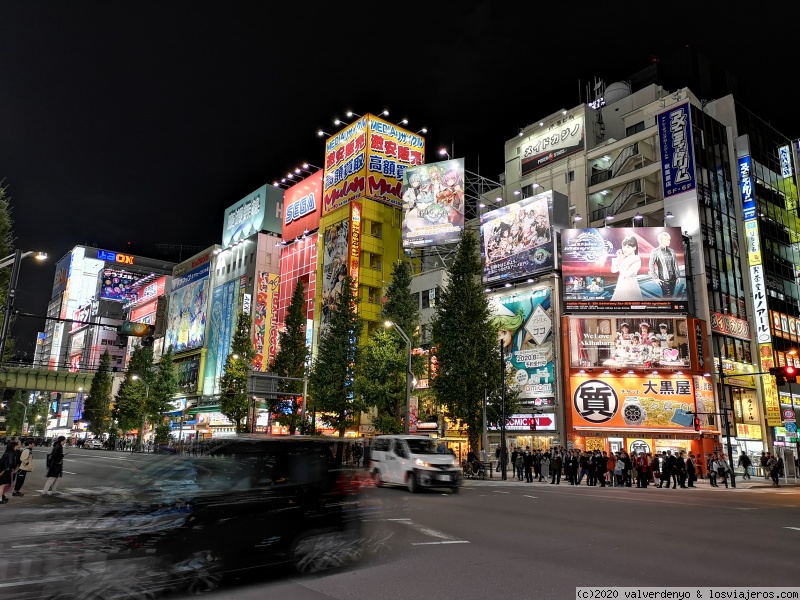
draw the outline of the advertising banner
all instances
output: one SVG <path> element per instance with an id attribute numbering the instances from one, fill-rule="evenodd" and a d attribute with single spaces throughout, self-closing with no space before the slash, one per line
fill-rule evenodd
<path id="1" fill-rule="evenodd" d="M 321 285 L 322 297 L 320 323 L 320 335 L 322 336 L 327 329 L 328 324 L 332 309 L 341 291 L 342 282 L 348 273 L 348 264 L 350 220 L 348 219 L 329 226 L 324 233 L 324 241 L 322 261 L 322 280 Z"/>
<path id="2" fill-rule="evenodd" d="M 761 413 L 756 392 L 754 389 L 743 389 L 733 393 L 735 417 L 737 423 L 754 424 L 758 424 L 762 423 Z"/>
<path id="3" fill-rule="evenodd" d="M 739 157 L 738 161 L 740 190 L 742 201 L 743 211 L 745 220 L 755 219 L 756 215 L 755 196 L 753 187 L 752 172 L 752 168 L 750 155 Z"/>
<path id="4" fill-rule="evenodd" d="M 506 422 L 506 431 L 554 431 L 557 429 L 556 424 L 556 418 L 555 414 L 550 413 L 548 414 L 515 414 L 510 416 Z M 499 423 L 487 423 L 487 429 L 491 431 L 497 431 L 501 429 Z"/>
<path id="5" fill-rule="evenodd" d="M 260 231 L 267 231 L 277 234 L 281 232 L 283 215 L 283 189 L 268 185 L 264 185 L 259 188 L 225 210 L 222 239 L 222 245 L 223 249 Z"/>
<path id="6" fill-rule="evenodd" d="M 288 241 L 304 236 L 305 231 L 313 231 L 319 228 L 322 205 L 322 189 L 323 171 L 317 171 L 285 191 L 284 196 L 284 211 L 282 231 L 282 238 Z"/>
<path id="7" fill-rule="evenodd" d="M 689 333 L 686 318 L 650 317 L 635 317 L 581 318 L 569 317 L 570 366 L 574 368 L 690 368 Z"/>
<path id="8" fill-rule="evenodd" d="M 228 355 L 238 315 L 237 300 L 239 296 L 239 279 L 235 279 L 217 287 L 213 291 L 211 302 L 209 335 L 203 383 L 203 392 L 207 395 L 219 393 L 219 378 Z"/>
<path id="9" fill-rule="evenodd" d="M 165 347 L 173 346 L 173 351 L 177 352 L 202 347 L 205 341 L 205 335 L 210 267 L 210 263 L 206 262 L 197 268 L 173 279 L 168 311 L 167 316 L 167 329 L 165 339 Z"/>
<path id="10" fill-rule="evenodd" d="M 545 131 L 537 132 L 520 146 L 521 166 L 521 173 L 523 177 L 538 169 L 549 165 L 554 162 L 583 150 L 585 142 L 584 115 L 569 115 L 562 120 L 552 125 Z"/>
<path id="11" fill-rule="evenodd" d="M 96 314 L 92 307 L 95 306 L 91 303 L 77 309 L 73 315 L 73 321 L 70 329 L 70 333 L 74 333 L 80 329 L 87 327 L 92 317 Z"/>
<path id="12" fill-rule="evenodd" d="M 367 167 L 367 186 L 366 195 L 375 200 L 397 207 L 402 207 L 401 189 L 405 170 L 414 166 L 422 165 L 424 161 L 425 142 L 424 138 L 372 115 L 369 115 L 369 137 Z M 456 187 L 455 182 L 451 182 L 452 187 Z"/>
<path id="13" fill-rule="evenodd" d="M 574 376 L 570 378 L 572 394 L 572 422 L 575 427 L 590 426 L 661 429 L 674 429 L 693 428 L 693 415 L 687 415 L 688 411 L 695 411 L 694 398 L 694 387 L 692 378 L 679 376 L 639 376 L 607 377 L 602 379 Z"/>
<path id="14" fill-rule="evenodd" d="M 781 177 L 787 178 L 792 177 L 793 173 L 792 160 L 790 147 L 787 145 L 785 146 L 781 146 L 778 150 L 779 157 L 781 168 Z"/>
<path id="15" fill-rule="evenodd" d="M 198 390 L 200 360 L 199 356 L 193 356 L 183 360 L 176 360 L 175 363 L 178 380 L 179 391 L 184 394 L 195 394 Z"/>
<path id="16" fill-rule="evenodd" d="M 99 298 L 102 299 L 123 302 L 129 302 L 137 299 L 137 292 L 134 288 L 134 284 L 142 277 L 140 275 L 120 270 L 104 269 L 99 278 Z"/>
<path id="17" fill-rule="evenodd" d="M 554 372 L 554 350 L 551 289 L 546 286 L 540 286 L 520 293 L 503 295 L 497 294 L 488 299 L 493 322 L 498 328 L 498 335 L 503 344 L 503 351 L 506 362 L 515 369 L 515 378 L 520 400 L 524 402 L 543 397 L 555 397 Z"/>
<path id="18" fill-rule="evenodd" d="M 349 262 L 349 274 L 352 279 L 352 286 L 354 299 L 358 294 L 358 290 L 360 270 L 361 215 L 362 211 L 362 206 L 360 202 L 352 202 L 350 208 L 350 218 L 351 222 L 350 227 Z"/>
<path id="19" fill-rule="evenodd" d="M 366 178 L 368 123 L 367 117 L 362 117 L 331 137 L 327 139 L 325 149 L 325 161 L 323 191 L 323 203 L 322 214 L 325 215 L 343 206 L 352 200 L 364 196 L 366 187 Z"/>
<path id="20" fill-rule="evenodd" d="M 750 267 L 751 282 L 753 298 L 754 312 L 753 316 L 755 328 L 756 341 L 760 344 L 770 344 L 772 340 L 770 328 L 769 313 L 767 305 L 767 298 L 766 285 L 763 267 L 761 264 Z"/>
<path id="21" fill-rule="evenodd" d="M 714 393 L 714 387 L 710 378 L 703 376 L 693 376 L 695 399 L 695 411 L 702 414 L 697 415 L 701 423 L 701 427 L 709 427 L 708 415 L 716 412 L 716 407 Z"/>
<path id="22" fill-rule="evenodd" d="M 51 299 L 55 298 L 59 294 L 65 291 L 71 272 L 73 253 L 70 252 L 58 261 L 54 278 Z"/>
<path id="23" fill-rule="evenodd" d="M 763 388 L 766 420 L 768 426 L 779 426 L 783 424 L 777 385 L 773 375 L 761 376 Z"/>
<path id="24" fill-rule="evenodd" d="M 553 191 L 548 191 L 481 215 L 481 248 L 483 263 L 483 283 L 512 280 L 553 269 L 555 262 L 554 237 L 551 223 L 553 212 Z"/>
<path id="25" fill-rule="evenodd" d="M 690 103 L 686 102 L 679 105 L 673 106 L 658 115 L 657 119 L 662 173 L 663 194 L 665 198 L 695 189 L 696 185 L 695 176 L 693 143 L 690 110 Z"/>
<path id="26" fill-rule="evenodd" d="M 680 228 L 666 227 L 641 227 L 635 228 L 605 227 L 603 228 L 567 229 L 562 231 L 562 271 L 565 284 L 565 304 L 567 312 L 594 311 L 687 312 L 688 308 L 684 252 Z"/>
<path id="27" fill-rule="evenodd" d="M 717 312 L 712 312 L 710 325 L 712 331 L 728 336 L 743 340 L 750 341 L 750 327 L 748 321 Z"/>
<path id="28" fill-rule="evenodd" d="M 457 242 L 462 236 L 464 224 L 464 159 L 456 159 L 407 169 L 403 176 L 402 198 L 403 202 L 403 217 L 402 234 L 404 247 L 420 247 Z"/>
<path id="29" fill-rule="evenodd" d="M 253 331 L 255 355 L 253 361 L 253 366 L 256 371 L 265 372 L 269 370 L 270 361 L 275 358 L 271 348 L 277 344 L 278 329 L 277 316 L 277 299 L 282 281 L 280 275 L 266 272 L 259 272 L 256 287 L 256 301 L 253 321 L 254 325 Z"/>

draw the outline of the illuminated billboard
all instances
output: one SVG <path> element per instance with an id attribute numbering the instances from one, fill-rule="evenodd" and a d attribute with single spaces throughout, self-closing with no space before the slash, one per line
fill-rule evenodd
<path id="1" fill-rule="evenodd" d="M 569 317 L 569 346 L 570 366 L 574 368 L 686 368 L 690 368 L 689 330 L 686 318 L 656 317 L 625 317 L 583 318 Z"/>
<path id="2" fill-rule="evenodd" d="M 133 285 L 143 276 L 122 270 L 111 269 L 104 269 L 100 275 L 99 280 L 99 298 L 101 299 L 122 302 L 128 302 L 137 300 L 137 292 Z"/>
<path id="3" fill-rule="evenodd" d="M 489 283 L 517 279 L 554 268 L 555 261 L 554 242 L 554 235 L 551 221 L 553 213 L 553 191 L 548 191 L 481 215 L 481 248 L 483 263 L 483 283 Z"/>
<path id="4" fill-rule="evenodd" d="M 201 262 L 200 266 L 178 277 L 173 278 L 167 318 L 167 329 L 164 343 L 165 347 L 173 346 L 173 351 L 179 352 L 204 346 L 207 314 L 208 291 L 211 262 Z"/>
<path id="5" fill-rule="evenodd" d="M 521 401 L 526 404 L 536 404 L 535 399 L 554 397 L 554 354 L 551 289 L 547 286 L 539 286 L 520 293 L 492 295 L 489 299 L 489 307 L 493 324 L 498 327 L 498 335 L 503 344 L 504 356 L 507 362 L 515 371 L 514 377 Z"/>
<path id="6" fill-rule="evenodd" d="M 255 354 L 253 360 L 253 366 L 254 370 L 263 372 L 268 371 L 271 362 L 275 357 L 278 336 L 277 299 L 281 286 L 281 275 L 267 272 L 259 272 L 256 287 L 256 300 L 253 318 L 253 330 Z"/>
<path id="7" fill-rule="evenodd" d="M 222 247 L 227 248 L 235 243 L 263 230 L 277 234 L 281 232 L 281 224 L 283 216 L 283 190 L 270 185 L 264 185 L 225 210 L 222 239 Z"/>
<path id="8" fill-rule="evenodd" d="M 619 228 L 605 227 L 562 230 L 561 265 L 565 288 L 564 300 L 567 312 L 591 311 L 686 312 L 688 308 L 683 242 L 680 228 L 660 227 Z"/>
<path id="9" fill-rule="evenodd" d="M 282 239 L 289 241 L 302 237 L 306 231 L 313 231 L 319 228 L 322 204 L 322 187 L 323 171 L 318 171 L 287 189 L 284 195 L 284 211 L 282 231 Z"/>
<path id="10" fill-rule="evenodd" d="M 586 376 L 570 376 L 572 426 L 580 428 L 603 427 L 658 429 L 674 430 L 688 428 L 693 429 L 693 415 L 687 413 L 695 411 L 695 401 L 694 378 L 687 376 L 629 376 L 594 378 Z"/>
<path id="11" fill-rule="evenodd" d="M 324 240 L 322 262 L 321 298 L 320 335 L 323 335 L 327 328 L 332 311 L 337 299 L 341 292 L 343 279 L 348 275 L 350 239 L 350 220 L 346 219 L 327 227 L 324 233 Z"/>
<path id="12" fill-rule="evenodd" d="M 209 316 L 210 320 L 205 367 L 203 378 L 203 393 L 207 395 L 219 393 L 219 381 L 230 350 L 233 337 L 235 331 L 247 281 L 247 277 L 243 276 L 222 284 L 214 288 L 211 298 L 211 304 Z"/>
<path id="13" fill-rule="evenodd" d="M 464 159 L 456 159 L 407 169 L 403 176 L 402 198 L 403 202 L 403 213 L 402 234 L 404 247 L 419 247 L 457 242 L 461 238 L 464 225 Z"/>
<path id="14" fill-rule="evenodd" d="M 356 199 L 366 196 L 378 201 L 398 207 L 402 206 L 401 189 L 405 169 L 424 163 L 424 138 L 372 115 L 366 115 L 326 140 L 322 214 L 326 215 Z"/>
<path id="15" fill-rule="evenodd" d="M 519 152 L 521 159 L 521 173 L 523 177 L 540 168 L 548 166 L 554 162 L 583 150 L 585 142 L 584 123 L 584 115 L 569 115 L 560 121 L 549 126 L 546 130 L 538 131 L 529 137 L 520 145 Z"/>

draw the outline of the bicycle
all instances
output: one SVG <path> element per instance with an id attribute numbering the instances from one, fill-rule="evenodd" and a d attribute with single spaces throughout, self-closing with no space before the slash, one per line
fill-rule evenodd
<path id="1" fill-rule="evenodd" d="M 468 479 L 477 478 L 483 480 L 486 476 L 486 469 L 482 462 L 476 460 L 472 461 L 464 460 L 462 464 L 463 472 L 464 477 Z"/>

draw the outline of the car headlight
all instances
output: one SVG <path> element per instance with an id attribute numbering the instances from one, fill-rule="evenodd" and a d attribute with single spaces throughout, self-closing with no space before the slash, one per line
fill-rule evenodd
<path id="1" fill-rule="evenodd" d="M 420 459 L 415 459 L 414 464 L 417 466 L 422 466 L 424 467 L 429 465 L 424 461 Z"/>

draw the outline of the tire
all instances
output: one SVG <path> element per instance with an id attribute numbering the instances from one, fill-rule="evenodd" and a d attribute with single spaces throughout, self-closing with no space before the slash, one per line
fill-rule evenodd
<path id="1" fill-rule="evenodd" d="M 359 544 L 359 538 L 345 535 L 341 532 L 319 531 L 312 531 L 302 535 L 293 543 L 291 552 L 293 565 L 297 571 L 302 574 L 316 573 L 330 569 L 349 566 L 359 558 L 361 551 Z"/>
<path id="2" fill-rule="evenodd" d="M 373 479 L 376 487 L 383 487 L 384 483 L 381 475 L 380 470 L 376 469 L 373 473 Z"/>
<path id="3" fill-rule="evenodd" d="M 419 487 L 417 482 L 416 477 L 413 473 L 410 473 L 407 478 L 407 485 L 409 492 L 413 493 L 417 493 L 419 491 Z"/>
<path id="4" fill-rule="evenodd" d="M 486 477 L 486 473 L 485 469 L 480 469 L 479 472 L 479 478 L 480 480 L 484 480 Z"/>

